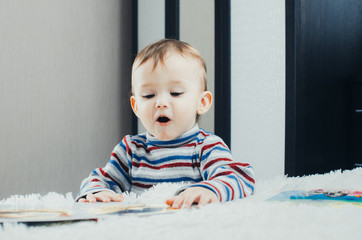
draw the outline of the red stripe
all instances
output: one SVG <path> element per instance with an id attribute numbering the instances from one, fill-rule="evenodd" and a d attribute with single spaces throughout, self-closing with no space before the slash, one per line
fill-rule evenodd
<path id="1" fill-rule="evenodd" d="M 218 158 L 213 160 L 211 161 L 210 161 L 206 164 L 205 165 L 203 169 L 204 170 L 208 168 L 217 162 L 222 161 L 232 161 L 231 159 L 227 158 Z"/>
<path id="2" fill-rule="evenodd" d="M 205 137 L 209 136 L 210 134 L 205 133 L 204 131 L 200 131 L 201 134 Z"/>
<path id="3" fill-rule="evenodd" d="M 153 147 L 148 147 L 150 148 L 146 149 L 146 152 L 151 152 L 151 151 L 160 149 L 160 147 L 155 146 Z"/>
<path id="4" fill-rule="evenodd" d="M 144 184 L 136 182 L 134 182 L 133 185 L 138 187 L 148 189 L 152 187 L 154 186 L 151 184 L 152 185 L 148 184 Z"/>
<path id="5" fill-rule="evenodd" d="M 251 165 L 247 163 L 236 162 L 231 164 L 230 163 L 230 167 L 232 165 L 238 165 L 243 167 L 247 167 Z"/>
<path id="6" fill-rule="evenodd" d="M 124 190 L 120 184 L 119 186 L 119 183 L 113 179 L 110 175 L 101 168 L 99 168 L 99 170 L 102 174 L 105 178 L 106 177 L 110 179 L 115 183 L 116 183 L 118 187 L 122 190 Z"/>
<path id="7" fill-rule="evenodd" d="M 255 180 L 248 175 L 243 171 L 235 165 L 231 164 L 230 163 L 230 167 L 237 171 L 239 173 L 245 178 L 249 181 L 253 183 L 255 183 Z"/>
<path id="8" fill-rule="evenodd" d="M 102 182 L 100 180 L 95 178 L 96 179 L 92 179 L 91 182 Z"/>
<path id="9" fill-rule="evenodd" d="M 121 162 L 120 158 L 118 156 L 115 152 L 112 152 L 111 156 L 117 159 L 117 160 L 119 164 L 122 168 L 125 173 L 128 173 L 129 172 L 129 168 Z"/>
<path id="10" fill-rule="evenodd" d="M 198 145 L 194 142 L 190 142 L 192 143 L 189 143 L 183 146 L 184 147 L 195 147 Z"/>
<path id="11" fill-rule="evenodd" d="M 132 141 L 131 143 L 137 148 L 139 148 L 143 149 L 147 152 L 149 152 L 149 148 L 148 150 L 144 145 L 136 143 L 137 142 Z M 157 148 L 159 147 L 155 147 L 153 148 Z"/>
<path id="12" fill-rule="evenodd" d="M 208 185 L 217 191 L 218 194 L 220 198 L 220 202 L 222 202 L 222 196 L 220 192 L 216 187 L 211 184 L 207 182 L 202 182 L 202 184 L 204 184 Z"/>
<path id="13" fill-rule="evenodd" d="M 229 175 L 235 173 L 232 171 L 223 171 L 225 172 L 221 172 L 213 176 L 208 180 L 210 180 L 214 179 L 214 178 L 226 175 Z"/>
<path id="14" fill-rule="evenodd" d="M 155 166 L 145 163 L 142 162 L 142 163 L 133 162 L 132 165 L 134 167 L 141 167 L 153 169 L 158 170 L 167 168 L 182 167 L 190 167 L 194 168 L 196 167 L 200 167 L 200 163 L 196 163 L 180 162 L 173 163 L 161 165 L 159 166 Z"/>
<path id="15" fill-rule="evenodd" d="M 225 147 L 221 142 L 217 142 L 215 143 L 203 146 L 201 150 L 201 156 L 205 153 L 203 152 L 210 148 L 212 148 L 217 145 L 221 145 Z"/>
<path id="16" fill-rule="evenodd" d="M 123 140 L 125 143 L 128 155 L 131 156 L 132 156 L 132 153 L 129 146 L 127 141 L 126 136 L 123 138 Z"/>
<path id="17" fill-rule="evenodd" d="M 234 194 L 235 195 L 233 187 L 228 183 L 220 179 L 216 179 L 222 182 L 230 188 L 232 192 L 232 195 L 231 200 L 235 199 L 234 198 Z"/>

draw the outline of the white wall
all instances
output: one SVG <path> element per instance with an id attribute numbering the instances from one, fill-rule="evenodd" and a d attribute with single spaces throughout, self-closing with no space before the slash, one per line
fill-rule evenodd
<path id="1" fill-rule="evenodd" d="M 113 148 L 131 128 L 131 117 L 127 94 L 130 86 L 131 48 L 131 1 L 67 0 L 0 0 L 0 162 L 0 200 L 12 194 L 43 193 L 54 191 L 62 193 L 69 192 L 77 193 L 82 179 L 86 177 L 93 168 L 104 166 Z"/>
<path id="2" fill-rule="evenodd" d="M 214 0 L 180 0 L 180 40 L 187 42 L 199 50 L 206 62 L 207 68 L 207 72 L 208 90 L 214 95 L 214 20 Z M 208 131 L 214 132 L 214 103 L 210 110 L 200 118 L 199 125 L 201 127 Z"/>
<path id="3" fill-rule="evenodd" d="M 284 144 L 285 122 L 285 0 L 279 0 L 263 1 L 259 0 L 231 0 L 231 74 L 232 88 L 231 99 L 232 103 L 231 110 L 232 117 L 231 132 L 231 146 L 233 154 L 238 159 L 249 162 L 254 166 L 257 179 L 273 177 L 284 173 Z"/>

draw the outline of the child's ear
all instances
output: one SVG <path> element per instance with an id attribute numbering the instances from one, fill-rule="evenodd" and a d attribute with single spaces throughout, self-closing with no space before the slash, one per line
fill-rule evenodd
<path id="1" fill-rule="evenodd" d="M 137 112 L 138 112 L 136 101 L 134 96 L 131 96 L 130 101 L 132 109 L 136 116 L 137 116 Z"/>
<path id="2" fill-rule="evenodd" d="M 202 114 L 206 113 L 210 108 L 212 104 L 213 98 L 211 92 L 207 91 L 204 91 L 201 96 L 201 99 L 199 107 L 197 111 L 197 113 L 201 115 Z"/>

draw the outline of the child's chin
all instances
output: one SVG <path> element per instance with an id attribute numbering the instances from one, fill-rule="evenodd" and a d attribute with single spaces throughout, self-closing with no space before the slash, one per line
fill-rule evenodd
<path id="1" fill-rule="evenodd" d="M 168 132 L 164 134 L 157 134 L 155 137 L 160 140 L 163 141 L 169 141 L 175 139 L 177 136 L 170 135 Z"/>
<path id="2" fill-rule="evenodd" d="M 169 141 L 174 139 L 175 138 L 177 137 L 173 137 L 169 136 L 167 137 L 157 137 L 159 140 L 164 141 Z"/>

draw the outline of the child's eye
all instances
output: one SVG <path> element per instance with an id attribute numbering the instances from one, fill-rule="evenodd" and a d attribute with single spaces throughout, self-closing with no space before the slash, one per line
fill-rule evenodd
<path id="1" fill-rule="evenodd" d="M 141 97 L 148 99 L 150 99 L 154 97 L 156 95 L 152 94 L 146 94 L 148 95 L 144 95 Z"/>
<path id="2" fill-rule="evenodd" d="M 179 96 L 183 94 L 183 92 L 171 92 L 171 94 L 170 92 L 171 96 L 175 96 L 175 97 Z"/>

